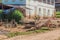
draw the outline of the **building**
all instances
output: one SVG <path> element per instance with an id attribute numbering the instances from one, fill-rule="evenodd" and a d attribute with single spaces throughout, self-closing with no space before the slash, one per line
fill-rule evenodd
<path id="1" fill-rule="evenodd" d="M 55 8 L 55 0 L 1 0 L 2 3 L 8 5 L 10 5 L 14 7 L 16 6 L 16 8 L 18 4 L 20 6 L 18 7 L 24 8 L 26 11 L 26 16 L 30 17 L 37 16 L 42 17 L 40 18 L 47 17 L 52 17 L 56 14 L 54 14 Z"/>
<path id="2" fill-rule="evenodd" d="M 56 2 L 56 10 L 59 11 L 60 11 L 60 0 L 55 0 Z"/>
<path id="3" fill-rule="evenodd" d="M 0 0 L 0 3 L 4 4 L 4 5 L 12 7 L 16 7 L 17 9 L 21 9 L 20 10 L 24 15 L 25 17 L 25 9 L 24 9 L 19 6 L 25 6 L 26 4 L 26 0 Z"/>
<path id="4" fill-rule="evenodd" d="M 27 16 L 28 15 L 32 15 L 30 16 L 36 15 L 42 17 L 52 17 L 56 14 L 54 14 L 55 8 L 55 0 L 27 0 L 26 3 L 26 7 L 30 8 L 31 10 L 26 9 Z"/>

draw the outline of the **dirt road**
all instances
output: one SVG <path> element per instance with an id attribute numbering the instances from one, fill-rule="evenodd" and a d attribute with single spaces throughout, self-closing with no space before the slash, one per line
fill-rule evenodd
<path id="1" fill-rule="evenodd" d="M 50 31 L 45 33 L 35 34 L 31 35 L 19 36 L 9 39 L 6 40 L 56 40 L 59 36 L 60 38 L 60 29 L 58 29 L 56 30 Z"/>

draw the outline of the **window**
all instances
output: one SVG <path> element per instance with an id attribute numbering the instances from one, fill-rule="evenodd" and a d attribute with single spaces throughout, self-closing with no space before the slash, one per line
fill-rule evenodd
<path id="1" fill-rule="evenodd" d="M 47 3 L 50 4 L 50 0 L 47 0 Z"/>
<path id="2" fill-rule="evenodd" d="M 41 8 L 39 8 L 39 14 L 37 15 L 41 16 Z"/>
<path id="3" fill-rule="evenodd" d="M 37 0 L 40 2 L 42 2 L 42 0 Z"/>
<path id="4" fill-rule="evenodd" d="M 55 0 L 51 0 L 51 4 L 54 5 L 55 4 Z"/>
<path id="5" fill-rule="evenodd" d="M 48 14 L 47 16 L 51 15 L 50 14 L 50 10 L 48 9 L 47 15 Z"/>
<path id="6" fill-rule="evenodd" d="M 43 15 L 46 16 L 46 9 L 44 7 L 43 11 Z"/>
<path id="7" fill-rule="evenodd" d="M 41 8 L 39 8 L 39 12 L 41 12 Z"/>
<path id="8" fill-rule="evenodd" d="M 55 2 L 58 2 L 58 0 L 55 0 Z"/>
<path id="9" fill-rule="evenodd" d="M 46 0 L 43 0 L 43 3 L 46 3 Z"/>

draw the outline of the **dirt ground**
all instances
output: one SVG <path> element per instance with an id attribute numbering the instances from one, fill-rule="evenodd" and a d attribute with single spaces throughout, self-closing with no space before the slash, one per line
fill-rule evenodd
<path id="1" fill-rule="evenodd" d="M 4 40 L 55 40 L 59 38 L 60 36 L 60 29 L 58 29 L 44 33 L 35 34 L 29 35 L 17 36 L 12 38 L 6 39 Z"/>

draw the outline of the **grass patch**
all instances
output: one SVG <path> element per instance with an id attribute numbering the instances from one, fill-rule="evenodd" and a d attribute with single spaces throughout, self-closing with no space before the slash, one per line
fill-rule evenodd
<path id="1" fill-rule="evenodd" d="M 56 18 L 60 18 L 60 15 L 56 15 Z"/>
<path id="2" fill-rule="evenodd" d="M 60 12 L 58 10 L 56 13 L 56 18 L 60 18 Z"/>
<path id="3" fill-rule="evenodd" d="M 60 11 L 57 11 L 56 14 L 60 14 Z"/>
<path id="4" fill-rule="evenodd" d="M 47 28 L 40 28 L 42 29 L 32 31 L 24 32 L 16 32 L 7 34 L 7 35 L 9 38 L 12 37 L 20 35 L 26 35 L 34 33 L 43 33 L 47 31 L 49 31 L 49 29 Z"/>
<path id="5" fill-rule="evenodd" d="M 10 33 L 6 35 L 10 38 L 11 37 L 12 37 L 20 35 L 25 35 L 33 33 L 33 31 L 29 31 L 31 32 L 20 32 Z"/>

